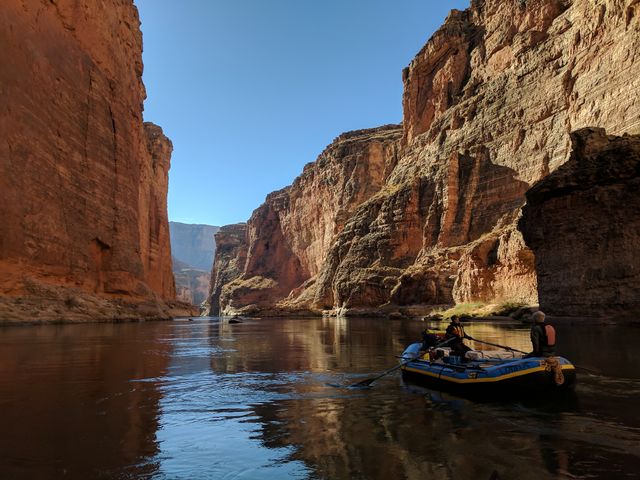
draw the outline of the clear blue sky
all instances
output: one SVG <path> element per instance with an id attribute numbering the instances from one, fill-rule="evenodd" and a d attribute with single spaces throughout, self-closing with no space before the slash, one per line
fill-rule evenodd
<path id="1" fill-rule="evenodd" d="M 401 122 L 402 71 L 442 22 L 451 8 L 465 9 L 470 3 L 466 0 L 134 0 L 140 11 L 144 41 L 144 79 L 148 96 L 145 105 L 145 120 L 159 124 L 174 143 L 169 190 L 169 218 L 173 221 L 221 225 L 245 221 L 270 192 L 288 185 L 336 136 L 345 131 Z"/>

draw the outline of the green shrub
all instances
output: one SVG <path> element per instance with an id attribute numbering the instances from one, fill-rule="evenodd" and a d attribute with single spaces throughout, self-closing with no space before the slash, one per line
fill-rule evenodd
<path id="1" fill-rule="evenodd" d="M 521 301 L 508 301 L 501 304 L 497 307 L 493 313 L 493 315 L 508 316 L 520 309 L 529 305 Z"/>
<path id="2" fill-rule="evenodd" d="M 479 302 L 470 302 L 468 303 L 463 303 L 457 304 L 451 308 L 437 313 L 441 315 L 444 320 L 450 320 L 453 315 L 463 316 L 470 317 L 474 317 L 483 315 L 483 308 L 486 307 L 486 304 Z"/>
<path id="3" fill-rule="evenodd" d="M 430 315 L 437 315 L 441 316 L 443 320 L 449 321 L 453 315 L 457 315 L 461 317 L 475 317 L 498 316 L 508 316 L 529 305 L 521 301 L 506 301 L 500 304 L 477 302 L 470 302 L 457 304 L 449 309 L 443 310 L 433 310 Z"/>

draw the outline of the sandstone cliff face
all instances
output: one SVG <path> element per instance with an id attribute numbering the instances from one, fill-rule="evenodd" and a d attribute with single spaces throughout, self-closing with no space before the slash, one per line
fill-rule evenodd
<path id="1" fill-rule="evenodd" d="M 173 257 L 173 270 L 176 286 L 176 298 L 180 301 L 196 306 L 199 306 L 208 299 L 210 276 L 211 272 L 203 270 L 197 269 L 192 266 L 180 261 Z"/>
<path id="2" fill-rule="evenodd" d="M 241 278 L 270 279 L 247 289 L 268 292 L 264 299 L 254 302 L 247 291 L 233 297 L 233 302 L 220 301 L 223 307 L 233 312 L 251 305 L 264 311 L 275 308 L 276 312 L 309 310 L 351 313 L 389 310 L 471 301 L 537 301 L 537 283 L 533 253 L 526 246 L 516 225 L 528 188 L 564 163 L 570 154 L 570 131 L 588 126 L 599 126 L 614 134 L 640 132 L 640 3 L 636 0 L 475 0 L 465 12 L 454 11 L 404 71 L 404 112 L 402 140 L 376 193 L 354 204 L 337 229 L 326 231 L 307 225 L 307 218 L 326 226 L 327 222 L 291 210 L 288 189 L 271 196 L 252 218 L 247 243 L 251 265 L 261 265 L 259 275 L 246 268 Z M 317 210 L 343 194 L 339 184 L 324 191 L 313 184 L 305 184 L 307 203 Z M 303 219 L 305 235 L 291 236 L 285 225 L 298 225 L 297 218 Z M 273 246 L 272 237 L 277 239 L 279 254 L 275 256 L 263 246 Z M 314 255 L 298 245 L 324 245 Z M 317 176 L 328 167 L 316 161 Z"/>
<path id="3" fill-rule="evenodd" d="M 379 128 L 346 133 L 337 138 L 318 158 L 316 162 L 308 164 L 291 186 L 269 195 L 264 204 L 255 211 L 247 224 L 240 254 L 247 258 L 233 263 L 233 272 L 229 272 L 225 277 L 234 280 L 223 288 L 215 288 L 216 281 L 212 278 L 212 312 L 218 312 L 215 306 L 220 304 L 224 313 L 272 310 L 277 313 L 280 309 L 274 308 L 277 301 L 284 299 L 295 289 L 292 299 L 301 306 L 289 305 L 287 310 L 305 312 L 308 308 L 307 302 L 297 298 L 314 279 L 324 264 L 327 253 L 335 237 L 360 204 L 380 190 L 397 161 L 397 151 L 402 130 L 397 126 L 387 126 Z M 226 241 L 227 231 L 224 226 L 215 237 L 219 249 Z M 214 263 L 214 277 L 226 270 L 217 254 Z"/>
<path id="4" fill-rule="evenodd" d="M 145 121 L 144 126 L 148 156 L 142 156 L 142 173 L 139 183 L 139 201 L 138 206 L 139 218 L 138 222 L 141 247 L 140 255 L 143 263 L 146 282 L 155 294 L 159 294 L 163 299 L 175 299 L 175 285 L 172 268 L 172 260 L 170 248 L 170 235 L 167 208 L 168 175 L 173 147 L 171 142 L 163 133 L 161 127 Z"/>
<path id="5" fill-rule="evenodd" d="M 213 268 L 212 268 L 208 299 L 209 303 L 204 313 L 207 315 L 219 315 L 221 313 L 221 300 L 223 289 L 226 285 L 237 279 L 242 275 L 246 261 L 247 251 L 247 227 L 245 223 L 224 226 L 215 234 L 216 249 Z M 225 295 L 223 304 L 226 308 L 227 300 L 227 295 Z"/>
<path id="6" fill-rule="evenodd" d="M 340 308 L 382 305 L 385 297 L 395 305 L 503 300 L 537 301 L 533 257 L 514 226 L 528 186 L 565 161 L 568 151 L 568 133 L 577 126 L 599 124 L 616 131 L 637 129 L 640 104 L 636 87 L 639 70 L 628 57 L 638 47 L 638 24 L 627 23 L 625 5 L 613 4 L 598 10 L 605 16 L 597 22 L 590 13 L 591 2 L 562 3 L 553 1 L 503 2 L 475 2 L 466 12 L 453 12 L 441 30 L 437 32 L 404 73 L 405 83 L 404 108 L 405 150 L 388 183 L 397 186 L 395 192 L 360 211 L 336 243 L 337 254 L 342 260 L 334 272 L 327 272 L 328 287 L 336 293 L 335 305 Z M 416 237 L 416 230 L 423 243 L 403 260 L 365 254 L 373 243 L 379 252 L 394 252 L 407 244 L 395 238 Z M 617 45 L 606 53 L 601 47 L 602 43 Z M 394 220 L 390 212 L 400 212 Z"/>
<path id="7" fill-rule="evenodd" d="M 175 292 L 172 275 L 166 207 L 166 196 L 171 144 L 159 127 L 142 122 L 142 103 L 146 95 L 142 81 L 142 41 L 137 12 L 131 0 L 59 0 L 54 2 L 7 0 L 0 11 L 0 89 L 0 126 L 3 136 L 0 146 L 0 316 L 4 321 L 25 319 L 42 320 L 166 317 L 168 312 L 162 300 L 174 299 Z M 146 305 L 140 312 L 136 305 Z"/>
<path id="8" fill-rule="evenodd" d="M 605 317 L 612 319 L 634 318 L 640 309 L 640 194 L 640 136 L 607 136 L 603 129 L 583 129 L 572 135 L 573 148 L 569 161 L 534 186 L 527 194 L 527 203 L 519 224 L 527 243 L 535 253 L 541 309 L 558 316 Z"/>

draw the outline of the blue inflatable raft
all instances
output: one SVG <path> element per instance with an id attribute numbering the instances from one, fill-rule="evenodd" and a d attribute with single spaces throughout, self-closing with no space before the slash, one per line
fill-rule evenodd
<path id="1" fill-rule="evenodd" d="M 485 397 L 495 395 L 530 393 L 542 393 L 563 390 L 573 386 L 576 378 L 575 367 L 564 357 L 553 357 L 549 359 L 540 357 L 522 358 L 510 353 L 511 358 L 505 358 L 504 352 L 469 352 L 464 362 L 458 356 L 448 356 L 448 349 L 443 349 L 445 356 L 436 360 L 429 360 L 429 355 L 420 351 L 421 343 L 414 343 L 403 352 L 401 359 L 403 379 L 420 382 L 432 387 L 443 389 L 467 395 L 477 395 Z"/>

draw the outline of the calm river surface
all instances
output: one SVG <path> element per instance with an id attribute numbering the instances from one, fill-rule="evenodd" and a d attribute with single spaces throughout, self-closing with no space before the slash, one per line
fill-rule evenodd
<path id="1" fill-rule="evenodd" d="M 94 478 L 207 479 L 463 479 L 640 478 L 640 327 L 563 327 L 558 329 L 560 352 L 575 363 L 602 372 L 598 375 L 580 372 L 575 396 L 553 401 L 478 403 L 403 383 L 398 371 L 378 381 L 369 390 L 338 389 L 327 384 L 350 384 L 393 366 L 405 345 L 418 339 L 422 322 L 369 319 L 285 319 L 251 320 L 231 325 L 212 317 L 161 323 L 76 325 L 1 328 L 0 333 L 0 479 L 90 479 Z M 466 331 L 476 338 L 528 349 L 528 327 L 518 324 L 475 324 L 469 324 Z"/>

